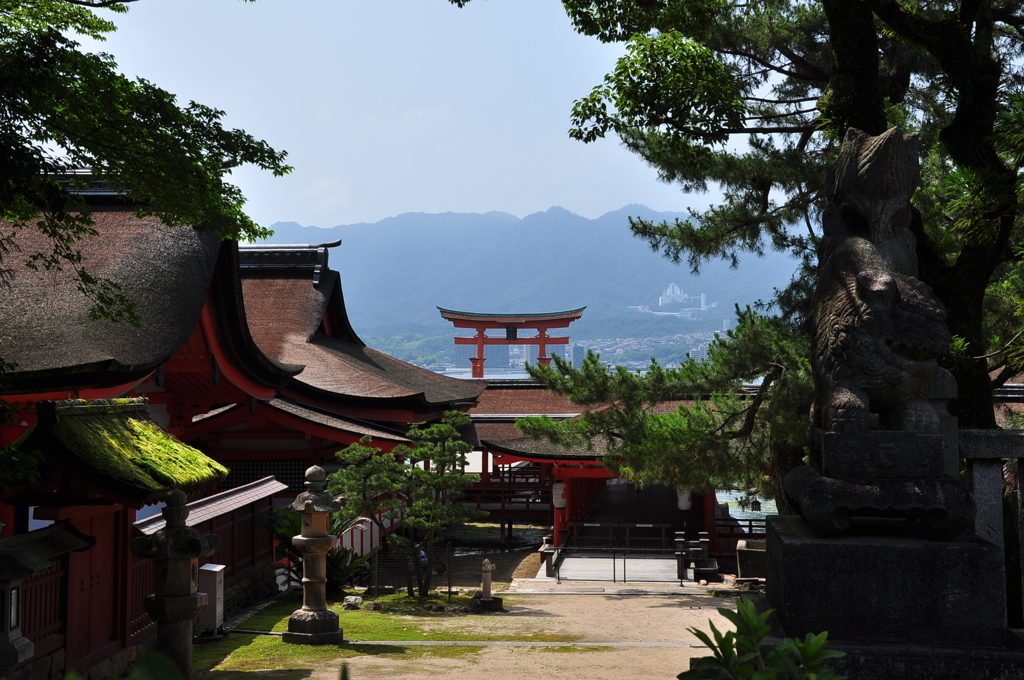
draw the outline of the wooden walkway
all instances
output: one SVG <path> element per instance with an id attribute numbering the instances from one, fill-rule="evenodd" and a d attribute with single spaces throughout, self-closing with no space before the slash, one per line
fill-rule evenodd
<path id="1" fill-rule="evenodd" d="M 559 580 L 604 581 L 631 583 L 656 582 L 678 582 L 676 559 L 672 556 L 658 556 L 603 552 L 590 554 L 586 553 L 572 553 L 563 560 L 559 572 Z"/>

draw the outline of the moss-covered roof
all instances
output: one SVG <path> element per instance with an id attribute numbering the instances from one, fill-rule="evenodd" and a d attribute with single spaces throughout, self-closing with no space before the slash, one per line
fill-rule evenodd
<path id="1" fill-rule="evenodd" d="M 69 466 L 87 474 L 102 487 L 109 486 L 138 499 L 148 499 L 153 493 L 171 488 L 191 490 L 212 484 L 226 477 L 228 469 L 198 450 L 180 442 L 150 419 L 146 399 L 113 399 L 109 400 L 70 400 L 54 402 L 40 402 L 39 407 L 41 436 L 51 435 L 61 446 L 53 447 L 64 451 L 42 451 L 46 455 L 60 455 Z"/>

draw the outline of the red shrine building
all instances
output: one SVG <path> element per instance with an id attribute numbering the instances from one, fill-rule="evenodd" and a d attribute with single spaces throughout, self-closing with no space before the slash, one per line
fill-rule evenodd
<path id="1" fill-rule="evenodd" d="M 275 496 L 285 500 L 302 490 L 302 473 L 311 464 L 334 464 L 334 451 L 364 437 L 385 451 L 404 441 L 408 424 L 436 419 L 447 409 L 469 409 L 486 385 L 441 376 L 394 359 L 365 346 L 347 321 L 339 274 L 328 267 L 328 245 L 243 248 L 199 228 L 168 228 L 155 218 L 139 218 L 118 196 L 100 191 L 88 196 L 99 237 L 80 243 L 86 270 L 118 285 L 133 303 L 142 325 L 90 320 L 90 301 L 80 294 L 72 272 L 35 271 L 10 258 L 15 275 L 0 302 L 0 356 L 15 366 L 3 375 L 0 398 L 17 413 L 0 431 L 0 448 L 15 442 L 41 458 L 34 474 L 7 480 L 0 490 L 0 610 L 17 609 L 0 632 L 0 675 L 35 676 L 44 666 L 54 673 L 87 672 L 99 662 L 123 669 L 140 645 L 151 644 L 155 627 L 141 607 L 144 596 L 152 591 L 153 563 L 133 556 L 131 540 L 156 530 L 149 516 L 167 490 L 179 487 L 191 495 L 189 524 L 220 537 L 220 548 L 208 561 L 224 565 L 225 609 L 228 613 L 276 589 L 275 550 L 267 521 Z M 17 232 L 22 253 L 45 251 L 49 244 L 35 228 Z M 348 546 L 365 553 L 381 541 L 376 533 L 352 532 Z"/>
<path id="2" fill-rule="evenodd" d="M 472 337 L 458 337 L 454 339 L 456 345 L 472 345 L 477 347 L 476 355 L 470 358 L 473 378 L 484 378 L 485 349 L 486 345 L 534 345 L 538 347 L 538 364 L 543 365 L 550 365 L 551 359 L 547 354 L 547 346 L 552 345 L 568 345 L 569 337 L 553 337 L 546 334 L 550 329 L 565 328 L 581 317 L 586 307 L 559 312 L 532 314 L 490 314 L 456 311 L 438 307 L 443 319 L 453 322 L 455 328 L 473 329 L 477 333 Z M 487 330 L 502 330 L 505 336 L 487 336 Z M 519 333 L 523 330 L 533 330 L 538 333 L 534 336 L 523 337 Z"/>
<path id="3" fill-rule="evenodd" d="M 614 507 L 606 501 L 624 488 L 618 476 L 603 466 L 603 448 L 572 448 L 526 437 L 514 424 L 519 417 L 544 416 L 561 420 L 579 417 L 583 409 L 564 396 L 550 392 L 541 384 L 525 380 L 492 380 L 469 413 L 473 421 L 481 467 L 481 482 L 467 494 L 469 500 L 490 511 L 493 522 L 551 522 L 554 547 L 600 545 L 604 539 L 625 539 L 628 529 L 635 544 L 672 549 L 676 531 L 695 539 L 699 532 L 708 532 L 713 555 L 728 560 L 740 535 L 733 524 L 720 518 L 715 495 L 668 488 L 645 490 L 637 502 Z M 659 411 L 675 410 L 680 402 L 660 404 Z"/>

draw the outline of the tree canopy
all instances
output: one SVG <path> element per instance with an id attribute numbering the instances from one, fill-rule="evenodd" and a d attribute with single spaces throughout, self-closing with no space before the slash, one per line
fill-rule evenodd
<path id="1" fill-rule="evenodd" d="M 795 383 L 766 379 L 791 359 L 775 352 L 792 332 L 806 332 L 826 173 L 849 126 L 877 135 L 894 125 L 921 136 L 922 185 L 914 198 L 913 224 L 921 277 L 946 304 L 955 346 L 944 362 L 958 380 L 959 396 L 949 407 L 963 427 L 995 427 L 991 388 L 1022 370 L 1020 336 L 1022 303 L 1018 185 L 1023 154 L 1024 6 L 1018 1 L 906 2 L 899 0 L 762 0 L 740 3 L 723 0 L 562 0 L 577 32 L 624 45 L 625 52 L 601 83 L 572 105 L 570 135 L 587 143 L 611 134 L 687 193 L 721 188 L 721 203 L 670 224 L 631 219 L 631 230 L 664 256 L 697 270 L 711 258 L 739 259 L 771 249 L 787 250 L 805 258 L 800 277 L 773 301 L 780 316 L 758 350 L 736 338 L 725 338 L 711 359 L 727 371 L 735 390 L 750 373 L 766 376 L 757 395 L 748 401 L 778 436 L 745 443 L 772 448 L 789 430 L 805 428 L 808 412 L 794 412 L 784 390 Z M 713 406 L 700 402 L 672 426 L 691 432 L 757 432 L 729 426 L 735 407 Z M 574 394 L 567 382 L 600 383 L 602 376 L 558 368 L 534 372 L 556 390 Z M 682 389 L 700 388 L 688 378 L 697 368 L 684 367 L 678 377 L 652 366 L 649 376 L 632 379 L 652 394 L 661 379 Z M 647 413 L 639 442 L 667 416 Z M 711 451 L 695 436 L 689 460 Z M 793 459 L 788 444 L 768 455 Z M 740 354 L 759 366 L 731 364 Z M 615 430 L 592 427 L 591 436 Z M 745 450 L 733 440 L 736 456 Z"/>
<path id="2" fill-rule="evenodd" d="M 396 446 L 390 453 L 370 445 L 369 436 L 338 451 L 337 456 L 342 468 L 328 477 L 331 492 L 345 494 L 349 501 L 340 513 L 343 518 L 367 517 L 378 527 L 379 534 L 397 554 L 405 556 L 413 565 L 407 585 L 409 595 L 414 596 L 412 573 L 416 577 L 419 594 L 423 597 L 430 589 L 431 575 L 430 548 L 437 534 L 451 525 L 469 520 L 482 513 L 460 502 L 465 489 L 479 479 L 476 475 L 465 474 L 466 455 L 473 448 L 463 441 L 458 429 L 471 421 L 460 411 L 449 411 L 437 422 L 421 426 L 413 425 L 407 433 L 413 444 Z M 412 536 L 417 536 L 417 542 L 390 529 L 397 523 Z M 423 550 L 422 560 L 417 552 Z"/>
<path id="3" fill-rule="evenodd" d="M 95 316 L 133 320 L 131 305 L 113 283 L 93 278 L 83 266 L 76 244 L 94 233 L 88 207 L 75 190 L 91 180 L 100 180 L 107 188 L 129 195 L 141 214 L 154 214 L 169 226 L 207 226 L 224 238 L 255 239 L 269 234 L 244 214 L 242 192 L 227 180 L 233 168 L 249 163 L 279 175 L 289 172 L 284 154 L 241 130 L 225 128 L 221 122 L 225 112 L 195 102 L 179 105 L 174 95 L 145 80 L 120 75 L 112 55 L 86 52 L 73 37 L 82 36 L 102 41 L 116 26 L 97 14 L 96 7 L 115 13 L 128 11 L 125 2 L 74 0 L 0 0 L 0 216 L 9 223 L 0 234 L 0 283 L 11 274 L 10 258 L 18 254 L 18 232 L 26 227 L 43 230 L 53 247 L 46 252 L 21 253 L 30 267 L 75 268 L 82 291 L 93 299 Z"/>

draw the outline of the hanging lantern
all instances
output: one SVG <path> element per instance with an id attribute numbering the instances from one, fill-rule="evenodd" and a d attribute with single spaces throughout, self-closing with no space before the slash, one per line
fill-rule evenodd
<path id="1" fill-rule="evenodd" d="M 680 487 L 677 490 L 677 506 L 679 510 L 688 510 L 692 508 L 693 498 L 692 489 Z"/>
<path id="2" fill-rule="evenodd" d="M 567 504 L 566 489 L 567 488 L 565 482 L 557 481 L 552 484 L 552 505 L 557 509 L 565 508 Z"/>
<path id="3" fill-rule="evenodd" d="M 761 512 L 761 502 L 757 499 L 753 499 L 751 502 L 751 510 L 754 512 Z"/>

